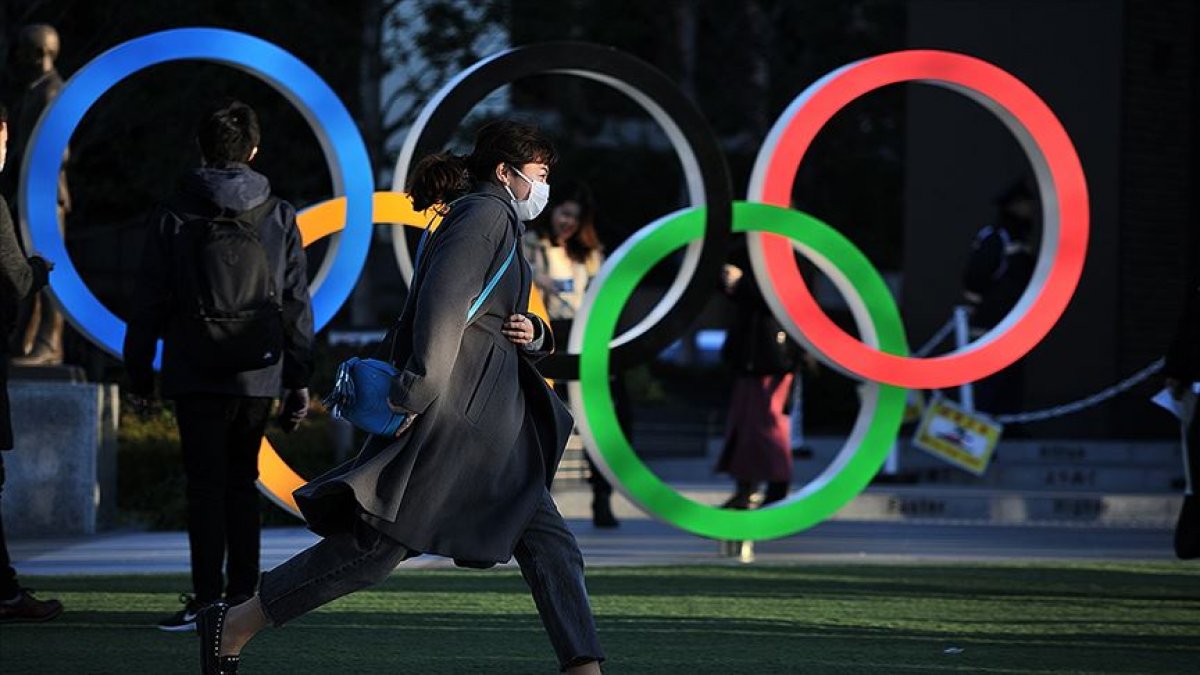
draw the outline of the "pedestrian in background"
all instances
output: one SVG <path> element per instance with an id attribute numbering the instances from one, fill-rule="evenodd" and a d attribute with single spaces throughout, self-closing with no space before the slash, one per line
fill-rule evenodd
<path id="1" fill-rule="evenodd" d="M 524 238 L 526 256 L 534 272 L 534 282 L 542 293 L 552 330 L 561 340 L 565 340 L 588 285 L 598 272 L 604 261 L 603 248 L 595 227 L 596 208 L 592 190 L 583 182 L 565 181 L 556 184 L 546 211 L 532 222 Z M 611 507 L 612 486 L 589 456 L 585 454 L 593 494 L 592 509 L 594 527 L 611 528 L 620 526 Z M 610 378 L 619 423 L 628 436 L 632 431 L 632 411 L 622 377 L 615 373 Z M 555 386 L 556 392 L 565 400 L 567 396 L 566 382 L 558 381 Z"/>
<path id="2" fill-rule="evenodd" d="M 280 419 L 285 430 L 293 429 L 308 412 L 307 384 L 312 370 L 313 323 L 304 252 L 293 206 L 272 196 L 269 179 L 248 166 L 258 156 L 261 133 L 255 111 L 242 102 L 227 100 L 207 112 L 196 132 L 203 166 L 187 172 L 171 201 L 151 216 L 124 346 L 131 393 L 143 404 L 154 395 L 153 364 L 158 340 L 163 339 L 161 395 L 174 401 L 187 483 L 187 517 L 194 596 L 181 596 L 185 607 L 157 624 L 165 631 L 193 631 L 198 611 L 219 600 L 241 602 L 255 594 L 260 574 L 260 514 L 257 488 L 259 447 L 276 398 L 283 398 Z"/>
<path id="3" fill-rule="evenodd" d="M 15 329 L 21 301 L 45 287 L 53 265 L 38 256 L 26 257 L 17 241 L 15 231 L 6 200 L 0 194 L 0 497 L 5 483 L 4 453 L 14 447 L 14 438 L 7 387 L 9 366 L 9 338 Z M 39 600 L 33 597 L 32 592 L 20 586 L 7 549 L 2 516 L 0 516 L 0 623 L 20 621 L 43 621 L 55 618 L 63 611 L 62 604 L 57 600 Z M 0 172 L 6 164 L 8 135 L 7 110 L 0 104 Z"/>
<path id="4" fill-rule="evenodd" d="M 1177 521 L 1174 542 L 1176 555 L 1181 559 L 1192 559 L 1200 557 L 1200 497 L 1195 493 L 1200 487 L 1200 415 L 1197 409 L 1195 388 L 1200 379 L 1200 272 L 1196 272 L 1188 283 L 1177 327 L 1167 353 L 1164 368 L 1167 388 L 1189 415 L 1183 419 L 1183 459 L 1186 482 L 1185 498 Z"/>

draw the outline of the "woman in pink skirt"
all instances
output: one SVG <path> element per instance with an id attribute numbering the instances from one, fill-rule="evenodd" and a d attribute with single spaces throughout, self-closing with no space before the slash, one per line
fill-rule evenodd
<path id="1" fill-rule="evenodd" d="M 737 308 L 735 319 L 729 330 L 722 352 L 723 359 L 736 373 L 727 423 L 724 447 L 716 471 L 729 473 L 736 480 L 736 493 L 724 504 L 724 508 L 747 509 L 783 500 L 788 494 L 792 477 L 792 461 L 788 401 L 801 349 L 788 336 L 772 314 L 751 280 L 742 278 L 741 270 L 733 266 L 726 266 L 725 289 Z M 758 493 L 763 481 L 767 486 L 765 495 L 760 497 Z"/>

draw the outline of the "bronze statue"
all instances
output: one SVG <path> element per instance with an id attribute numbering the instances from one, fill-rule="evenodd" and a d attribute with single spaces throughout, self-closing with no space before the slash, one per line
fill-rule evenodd
<path id="1" fill-rule="evenodd" d="M 10 151 L 12 159 L 0 177 L 0 189 L 15 211 L 18 207 L 17 192 L 22 161 L 34 129 L 43 111 L 62 89 L 64 82 L 54 66 L 60 49 L 58 31 L 46 24 L 33 24 L 21 29 L 8 71 L 7 83 L 3 94 L 9 109 Z M 11 361 L 15 365 L 52 365 L 62 363 L 63 316 L 47 292 L 39 293 L 24 313 L 27 318 L 18 327 L 14 351 L 18 356 Z M 65 217 L 71 206 L 65 171 L 60 172 L 58 187 L 58 213 L 60 229 L 64 227 Z M 14 211 L 14 222 L 19 222 L 17 215 Z"/>

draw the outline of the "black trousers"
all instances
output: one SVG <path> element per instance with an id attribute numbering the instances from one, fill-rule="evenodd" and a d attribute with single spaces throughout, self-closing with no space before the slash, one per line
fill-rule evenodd
<path id="1" fill-rule="evenodd" d="M 257 587 L 260 569 L 260 528 L 259 497 L 256 489 L 258 452 L 273 401 L 269 399 L 213 395 L 180 396 L 175 404 L 187 484 L 187 516 L 193 588 L 197 601 L 210 602 L 221 598 L 223 586 L 226 599 L 252 595 Z"/>
<path id="2" fill-rule="evenodd" d="M 584 580 L 584 562 L 576 542 L 547 491 L 543 495 L 536 512 L 521 536 L 514 554 L 532 594 L 542 622 L 562 668 L 604 659 Z M 404 546 L 359 521 L 353 531 L 327 537 L 263 575 L 260 597 L 264 612 L 273 625 L 279 626 L 337 598 L 381 582 L 411 553 Z"/>
<path id="3" fill-rule="evenodd" d="M 1185 495 L 1184 502 L 1177 523 L 1174 542 L 1175 551 L 1178 558 L 1183 559 L 1200 558 L 1200 402 L 1193 416 L 1184 436 L 1185 440 L 1184 457 L 1188 480 L 1191 487 L 1191 494 Z"/>
<path id="4" fill-rule="evenodd" d="M 16 596 L 19 591 L 19 587 L 16 580 L 16 572 L 11 563 L 4 533 L 2 512 L 0 512 L 0 600 L 6 600 Z M 5 473 L 3 457 L 3 451 L 0 451 L 0 494 L 2 494 L 5 477 Z"/>
<path id="5" fill-rule="evenodd" d="M 2 496 L 5 474 L 3 459 L 3 451 L 11 449 L 13 445 L 9 403 L 7 390 L 8 378 L 8 358 L 2 345 L 0 345 L 0 496 Z M 2 510 L 0 510 L 0 600 L 10 599 L 20 591 L 16 581 L 16 572 L 12 566 L 6 543 L 3 526 Z"/>

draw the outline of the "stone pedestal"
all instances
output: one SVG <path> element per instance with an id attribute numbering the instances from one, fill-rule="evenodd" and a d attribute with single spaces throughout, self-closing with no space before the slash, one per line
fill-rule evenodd
<path id="1" fill-rule="evenodd" d="M 39 380 L 10 380 L 9 389 L 15 438 L 14 450 L 4 453 L 6 480 L 3 488 L 2 507 L 6 536 L 13 537 L 52 536 L 91 534 L 113 523 L 116 509 L 117 431 L 119 409 L 118 386 L 111 385 Z"/>

